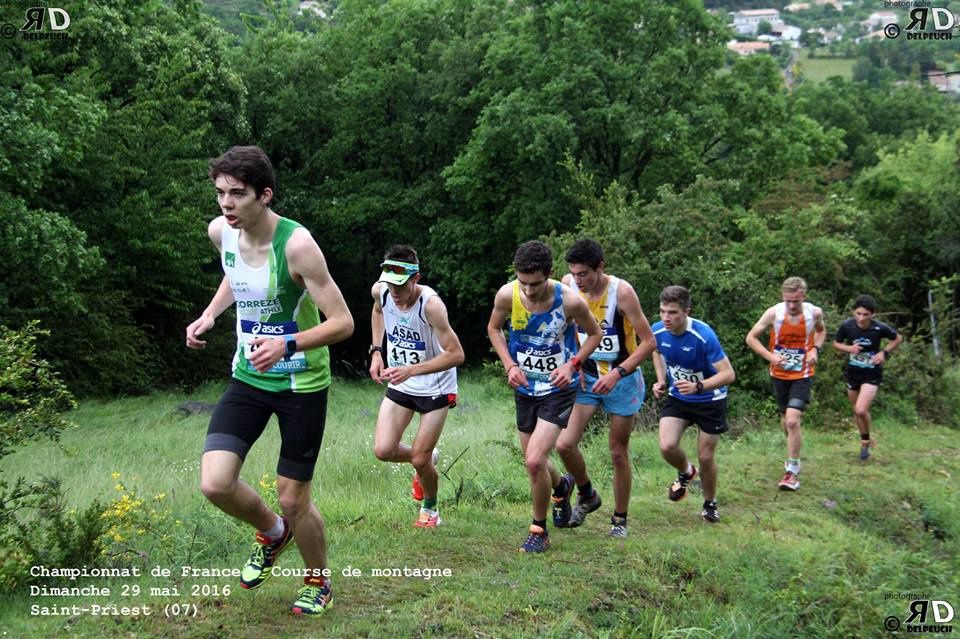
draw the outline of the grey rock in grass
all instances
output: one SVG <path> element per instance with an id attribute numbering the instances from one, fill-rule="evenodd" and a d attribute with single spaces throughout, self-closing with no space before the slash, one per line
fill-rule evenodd
<path id="1" fill-rule="evenodd" d="M 208 413 L 212 413 L 215 407 L 215 404 L 205 402 L 193 401 L 187 401 L 177 405 L 177 410 L 181 412 L 186 416 L 198 415 Z"/>

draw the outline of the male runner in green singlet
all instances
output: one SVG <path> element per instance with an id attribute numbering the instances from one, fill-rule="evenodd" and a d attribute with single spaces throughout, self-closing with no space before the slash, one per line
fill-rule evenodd
<path id="1" fill-rule="evenodd" d="M 209 164 L 222 215 L 209 224 L 208 235 L 220 252 L 225 276 L 207 308 L 186 330 L 186 346 L 197 349 L 207 345 L 201 338 L 224 310 L 236 303 L 238 344 L 233 361 L 233 377 L 210 420 L 201 463 L 201 491 L 217 508 L 253 526 L 257 533 L 253 552 L 242 572 L 241 585 L 248 589 L 258 588 L 271 576 L 277 558 L 295 538 L 308 572 L 291 611 L 301 615 L 321 615 L 331 602 L 323 519 L 311 500 L 311 482 L 323 435 L 330 373 L 328 345 L 350 337 L 354 324 L 340 291 L 329 274 L 323 254 L 309 232 L 300 225 L 275 213 L 270 207 L 276 188 L 272 166 L 266 154 L 256 146 L 235 146 Z M 244 459 L 274 413 L 278 416 L 281 438 L 277 485 L 282 517 L 269 508 L 253 488 L 238 478 Z"/>

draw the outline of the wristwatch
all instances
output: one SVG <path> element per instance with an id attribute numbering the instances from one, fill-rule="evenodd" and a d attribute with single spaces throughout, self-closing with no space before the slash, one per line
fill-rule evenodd
<path id="1" fill-rule="evenodd" d="M 285 343 L 285 353 L 284 358 L 288 359 L 291 357 L 297 352 L 298 348 L 296 340 L 293 335 L 287 335 L 284 337 Z"/>
<path id="2" fill-rule="evenodd" d="M 624 367 L 620 366 L 616 366 L 615 369 L 619 374 L 621 378 L 624 378 L 630 374 L 631 373 L 628 373 Z"/>
<path id="3" fill-rule="evenodd" d="M 379 352 L 382 356 L 383 352 L 382 347 L 378 345 L 371 345 L 368 350 L 368 355 L 372 355 L 375 352 Z"/>
<path id="4" fill-rule="evenodd" d="M 696 389 L 698 393 L 703 393 L 704 391 L 704 386 L 702 381 L 697 381 L 696 384 Z"/>

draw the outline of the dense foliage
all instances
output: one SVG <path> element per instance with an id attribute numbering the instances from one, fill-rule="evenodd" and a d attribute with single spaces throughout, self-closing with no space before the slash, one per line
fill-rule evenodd
<path id="1" fill-rule="evenodd" d="M 278 211 L 308 225 L 318 239 L 357 319 L 358 335 L 335 354 L 358 365 L 365 351 L 369 295 L 382 251 L 393 242 L 410 242 L 421 250 L 427 278 L 449 301 L 452 319 L 475 363 L 486 354 L 483 324 L 495 287 L 505 279 L 515 245 L 532 237 L 552 236 L 558 249 L 576 234 L 592 234 L 608 246 L 611 269 L 633 280 L 649 313 L 663 284 L 680 281 L 694 288 L 700 316 L 712 322 L 737 356 L 745 389 L 760 390 L 762 367 L 745 353 L 741 336 L 776 295 L 781 278 L 799 273 L 811 281 L 811 299 L 829 309 L 833 327 L 859 291 L 878 295 L 886 318 L 925 341 L 930 332 L 926 300 L 930 282 L 942 282 L 941 322 L 948 326 L 958 270 L 958 110 L 956 104 L 920 86 L 836 80 L 786 91 L 775 61 L 765 55 L 729 61 L 725 17 L 708 14 L 700 2 L 532 0 L 349 0 L 326 4 L 331 17 L 292 16 L 289 2 L 267 2 L 253 19 L 230 23 L 231 35 L 194 0 L 100 3 L 89 0 L 72 4 L 69 39 L 40 41 L 13 38 L 0 41 L 0 228 L 6 272 L 0 287 L 0 324 L 16 329 L 35 319 L 49 331 L 38 347 L 77 393 L 139 392 L 170 383 L 188 384 L 224 374 L 232 339 L 228 321 L 219 322 L 210 348 L 199 354 L 183 348 L 183 327 L 201 311 L 214 289 L 220 270 L 203 229 L 216 210 L 204 163 L 234 143 L 258 143 L 271 155 L 279 175 Z M 943 337 L 948 357 L 957 340 L 949 331 Z"/>

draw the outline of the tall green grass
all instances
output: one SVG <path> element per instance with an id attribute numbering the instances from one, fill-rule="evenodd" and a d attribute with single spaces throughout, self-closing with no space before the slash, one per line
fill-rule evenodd
<path id="1" fill-rule="evenodd" d="M 370 383 L 336 381 L 331 391 L 326 433 L 316 477 L 315 502 L 326 519 L 335 597 L 332 609 L 321 619 L 299 619 L 286 614 L 300 581 L 294 577 L 277 577 L 255 592 L 242 591 L 232 578 L 118 580 L 109 584 L 180 585 L 181 601 L 198 604 L 198 616 L 189 619 L 143 618 L 30 617 L 30 605 L 84 605 L 85 599 L 31 597 L 24 589 L 0 603 L 0 637 L 303 637 L 307 636 L 604 637 L 884 637 L 883 618 L 905 616 L 907 603 L 889 598 L 901 592 L 924 592 L 960 607 L 957 571 L 960 512 L 955 487 L 960 465 L 957 431 L 932 425 L 904 426 L 881 419 L 874 428 L 880 443 L 869 463 L 860 462 L 853 426 L 846 433 L 805 425 L 803 488 L 796 495 L 776 491 L 786 446 L 773 418 L 758 417 L 719 446 L 721 524 L 711 525 L 699 520 L 700 494 L 674 505 L 664 495 L 675 472 L 660 459 L 655 430 L 645 426 L 630 443 L 635 471 L 628 540 L 606 538 L 612 503 L 610 463 L 605 430 L 590 431 L 583 445 L 593 481 L 606 503 L 580 529 L 551 531 L 552 547 L 543 557 L 516 553 L 530 519 L 529 489 L 517 443 L 510 390 L 478 372 L 461 380 L 460 405 L 450 413 L 440 444 L 442 526 L 434 531 L 413 528 L 416 510 L 409 498 L 410 468 L 376 461 L 371 451 L 375 416 L 383 388 Z M 71 507 L 116 499 L 118 483 L 142 496 L 174 532 L 170 540 L 150 546 L 135 537 L 127 542 L 132 552 L 114 559 L 121 565 L 163 566 L 240 567 L 250 550 L 251 531 L 205 503 L 198 489 L 198 461 L 208 416 L 183 417 L 174 407 L 187 397 L 160 393 L 151 397 L 85 403 L 70 417 L 78 426 L 64 435 L 62 447 L 36 442 L 4 460 L 4 476 L 51 474 L 64 478 Z M 253 486 L 271 485 L 280 442 L 272 425 L 247 459 L 242 477 Z M 449 577 L 372 577 L 372 568 L 449 568 Z M 193 583 L 233 586 L 228 596 L 189 597 Z M 114 602 L 128 605 L 161 604 L 175 601 L 141 596 Z M 190 399 L 215 402 L 222 384 L 192 395 Z M 289 551 L 279 562 L 285 567 L 303 566 L 297 554 Z M 683 438 L 687 451 L 695 451 L 693 430 Z M 341 576 L 346 567 L 361 569 L 361 577 Z"/>

